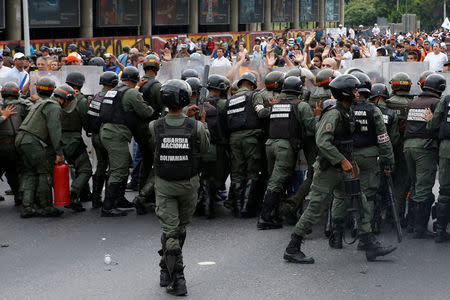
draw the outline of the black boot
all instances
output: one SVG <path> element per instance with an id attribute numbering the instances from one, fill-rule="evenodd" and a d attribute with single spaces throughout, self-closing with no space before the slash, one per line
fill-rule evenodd
<path id="1" fill-rule="evenodd" d="M 92 201 L 92 192 L 91 194 L 90 189 L 89 182 L 87 182 L 83 187 L 81 191 L 80 192 L 80 197 L 79 195 L 80 201 L 81 202 L 88 202 Z"/>
<path id="2" fill-rule="evenodd" d="M 71 209 L 76 212 L 84 212 L 85 210 L 85 209 L 80 202 L 78 195 L 75 192 L 71 191 L 70 194 L 70 205 L 66 205 L 65 208 L 67 208 Z"/>
<path id="3" fill-rule="evenodd" d="M 93 178 L 93 188 L 91 196 L 92 202 L 92 207 L 95 208 L 100 208 L 102 205 L 102 194 L 103 188 L 105 181 L 105 177 L 101 176 L 98 176 L 94 175 Z"/>
<path id="4" fill-rule="evenodd" d="M 375 235 L 371 234 L 373 233 L 367 233 L 369 234 L 364 234 L 360 236 L 360 240 L 366 245 L 366 259 L 369 261 L 375 261 L 377 257 L 384 256 L 394 251 L 398 247 L 390 246 L 383 246 L 380 241 L 377 241 Z"/>
<path id="5" fill-rule="evenodd" d="M 115 208 L 133 208 L 134 206 L 134 204 L 126 199 L 125 195 L 126 185 L 127 185 L 126 181 L 127 180 L 123 181 L 120 187 L 121 187 L 119 197 L 116 198 Z"/>
<path id="6" fill-rule="evenodd" d="M 244 190 L 244 186 L 243 183 L 232 183 L 233 196 L 232 200 L 233 202 L 232 206 L 233 216 L 238 217 L 240 217 L 240 213 L 242 202 Z"/>
<path id="7" fill-rule="evenodd" d="M 419 202 L 421 203 L 416 203 L 416 208 L 414 214 L 414 220 L 415 218 L 414 227 L 414 232 L 412 238 L 415 239 L 423 239 L 432 238 L 433 234 L 427 230 L 427 227 L 429 220 L 431 208 L 431 204 L 427 202 Z"/>
<path id="8" fill-rule="evenodd" d="M 205 216 L 205 203 L 207 195 L 207 188 L 205 185 L 207 181 L 205 179 L 201 179 L 200 182 L 200 186 L 199 186 L 197 202 L 195 213 L 196 216 Z"/>
<path id="9" fill-rule="evenodd" d="M 277 220 L 275 213 L 277 209 L 279 194 L 270 190 L 266 190 L 264 197 L 263 204 L 260 216 L 257 223 L 257 228 L 261 230 L 276 229 L 282 228 L 282 223 Z"/>
<path id="10" fill-rule="evenodd" d="M 288 245 L 284 253 L 283 259 L 284 258 L 287 262 L 305 264 L 313 264 L 315 260 L 311 257 L 307 257 L 301 250 L 302 237 L 297 235 L 294 232 L 291 236 L 291 240 Z"/>
<path id="11" fill-rule="evenodd" d="M 166 263 L 171 280 L 170 284 L 166 288 L 167 293 L 178 296 L 183 296 L 187 295 L 187 290 L 186 283 L 184 275 L 184 271 L 183 258 L 181 252 L 175 253 L 170 253 L 167 250 L 166 255 Z"/>
<path id="12" fill-rule="evenodd" d="M 164 254 L 165 254 L 166 248 L 166 243 L 167 239 L 165 234 L 163 233 L 161 236 L 161 241 L 162 247 L 158 252 L 158 253 L 161 257 L 161 259 L 159 265 L 161 269 L 160 270 L 160 286 L 163 287 L 167 287 L 171 282 L 170 274 L 167 267 Z"/>
<path id="13" fill-rule="evenodd" d="M 413 233 L 414 231 L 414 226 L 415 220 L 414 216 L 416 208 L 416 202 L 415 202 L 411 199 L 409 199 L 408 202 L 408 210 L 406 218 L 406 225 L 407 223 L 406 229 L 407 233 Z"/>
<path id="14" fill-rule="evenodd" d="M 253 217 L 252 207 L 253 193 L 256 182 L 256 180 L 255 180 L 249 179 L 251 180 L 247 180 L 244 191 L 243 199 L 241 209 L 240 211 L 241 217 L 246 218 Z"/>
<path id="15" fill-rule="evenodd" d="M 338 249 L 342 249 L 343 247 L 343 240 L 344 220 L 339 218 L 332 221 L 333 222 L 332 231 L 331 235 L 329 239 L 329 245 L 331 248 Z"/>
<path id="16" fill-rule="evenodd" d="M 115 217 L 126 216 L 127 214 L 126 212 L 120 211 L 115 208 L 116 197 L 121 197 L 122 183 L 111 183 L 107 185 L 105 192 L 105 197 L 101 211 L 101 217 Z"/>
<path id="17" fill-rule="evenodd" d="M 436 229 L 435 242 L 438 243 L 442 243 L 448 240 L 448 235 L 446 231 L 447 226 L 448 222 L 448 216 L 450 209 L 450 204 L 446 203 L 438 202 L 436 209 L 436 218 L 437 216 Z"/>
<path id="18" fill-rule="evenodd" d="M 139 193 L 139 195 L 137 195 L 133 201 L 134 205 L 135 206 L 137 215 L 144 215 L 148 213 L 149 212 L 149 208 L 148 208 L 146 203 L 148 202 L 152 203 L 148 206 L 154 209 L 154 197 L 154 184 L 150 182 L 147 182 L 141 189 Z"/>

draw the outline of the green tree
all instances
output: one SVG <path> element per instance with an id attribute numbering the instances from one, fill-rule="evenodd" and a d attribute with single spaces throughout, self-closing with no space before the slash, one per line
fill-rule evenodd
<path id="1" fill-rule="evenodd" d="M 361 24 L 366 25 L 371 25 L 376 22 L 377 14 L 374 4 L 374 0 L 351 0 L 346 4 L 345 9 L 345 22 L 347 25 L 357 25 Z"/>

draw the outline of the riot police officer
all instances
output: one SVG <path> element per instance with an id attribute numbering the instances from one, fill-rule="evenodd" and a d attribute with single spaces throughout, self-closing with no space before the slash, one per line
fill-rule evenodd
<path id="1" fill-rule="evenodd" d="M 133 201 L 135 205 L 137 214 L 142 215 L 148 212 L 145 202 L 149 201 L 154 192 L 154 181 L 151 175 L 151 171 L 153 162 L 153 152 L 150 148 L 149 143 L 150 137 L 148 129 L 148 124 L 143 123 L 139 131 L 138 129 L 138 134 L 134 137 L 138 148 L 137 150 L 142 158 L 140 163 L 139 180 L 139 195 L 137 195 Z M 150 120 L 154 120 L 158 119 L 163 109 L 160 98 L 160 90 L 161 84 L 156 78 L 158 72 L 160 68 L 160 62 L 158 57 L 154 55 L 148 55 L 143 63 L 144 75 L 142 79 L 146 81 L 139 89 L 145 102 L 153 108 L 153 114 Z"/>
<path id="2" fill-rule="evenodd" d="M 113 217 L 126 215 L 126 212 L 119 211 L 115 208 L 129 206 L 129 201 L 124 197 L 131 159 L 128 144 L 142 122 L 146 123 L 150 120 L 153 114 L 153 109 L 144 102 L 141 95 L 135 88 L 139 80 L 139 71 L 134 67 L 129 66 L 124 69 L 121 76 L 122 82 L 112 89 L 107 92 L 100 108 L 100 119 L 103 124 L 100 129 L 100 135 L 101 141 L 108 154 L 109 170 L 109 175 L 105 193 L 105 197 L 102 208 L 101 216 L 106 217 Z"/>
<path id="3" fill-rule="evenodd" d="M 19 99 L 20 93 L 18 85 L 13 82 L 8 82 L 3 85 L 1 91 L 2 99 L 0 103 L 0 156 L 2 158 L 2 162 L 0 166 L 0 174 L 5 173 L 6 178 L 11 189 L 14 195 L 15 206 L 19 206 L 22 202 L 21 195 L 19 192 L 19 164 L 19 158 L 14 145 L 14 141 L 20 126 L 22 122 L 25 118 L 28 112 L 29 107 L 24 100 Z"/>
<path id="4" fill-rule="evenodd" d="M 360 84 L 359 80 L 352 75 L 347 74 L 338 77 L 330 83 L 330 88 L 337 103 L 335 107 L 326 111 L 317 125 L 316 139 L 319 152 L 315 168 L 313 183 L 308 197 L 310 201 L 308 206 L 295 227 L 294 232 L 284 254 L 284 259 L 289 262 L 308 264 L 314 263 L 314 259 L 305 255 L 301 250 L 301 244 L 306 234 L 310 232 L 313 225 L 319 221 L 324 210 L 328 206 L 332 192 L 344 194 L 344 180 L 350 180 L 355 177 L 355 170 L 352 164 L 352 135 L 354 128 L 354 117 L 350 107 L 358 96 L 357 88 Z M 361 192 L 361 203 L 363 207 L 363 214 L 358 225 L 360 238 L 367 244 L 366 257 L 370 262 L 378 257 L 391 253 L 396 248 L 382 246 L 371 232 L 369 213 L 365 196 Z"/>
<path id="5" fill-rule="evenodd" d="M 317 88 L 311 93 L 309 104 L 310 103 L 312 109 L 314 109 L 316 104 L 322 101 L 322 102 L 326 100 L 331 99 L 331 92 L 329 88 L 329 84 L 333 79 L 337 77 L 335 71 L 331 69 L 323 69 L 318 72 L 316 79 L 316 84 Z"/>
<path id="6" fill-rule="evenodd" d="M 391 143 L 385 127 L 383 117 L 381 111 L 374 105 L 368 101 L 370 94 L 371 84 L 370 79 L 365 73 L 359 72 L 354 72 L 351 74 L 358 79 L 359 83 L 357 89 L 359 96 L 356 102 L 352 103 L 352 108 L 355 118 L 355 130 L 353 133 L 353 156 L 359 168 L 359 176 L 361 189 L 365 196 L 368 202 L 368 207 L 369 219 L 373 221 L 373 210 L 381 206 L 376 197 L 379 185 L 378 163 L 377 159 L 379 158 L 383 167 L 388 170 L 391 170 L 394 160 Z M 333 231 L 330 237 L 329 243 L 332 248 L 342 248 L 343 224 L 346 216 L 347 204 L 342 194 L 336 193 L 332 206 L 332 215 Z M 362 238 L 358 245 L 358 250 L 365 250 L 365 244 Z M 372 221 L 372 231 L 377 228 Z"/>
<path id="7" fill-rule="evenodd" d="M 438 155 L 437 130 L 427 130 L 425 116 L 429 110 L 433 113 L 440 100 L 441 95 L 446 87 L 446 80 L 441 74 L 431 74 L 427 78 L 422 88 L 423 92 L 413 100 L 410 104 L 406 123 L 404 149 L 405 157 L 409 175 L 412 185 L 412 190 L 410 200 L 415 203 L 414 216 L 414 231 L 413 238 L 423 238 L 427 237 L 427 227 L 430 215 L 432 204 L 436 201 L 432 191 L 435 181 L 438 159 Z"/>
<path id="8" fill-rule="evenodd" d="M 93 176 L 92 199 L 92 208 L 100 208 L 102 205 L 102 193 L 106 178 L 106 173 L 108 166 L 108 154 L 101 142 L 99 131 L 100 133 L 101 122 L 99 114 L 101 105 L 105 97 L 106 93 L 117 85 L 119 80 L 117 74 L 111 71 L 106 71 L 100 77 L 99 84 L 103 86 L 102 90 L 97 94 L 94 97 L 89 104 L 88 116 L 89 132 L 92 134 L 91 139 L 96 155 L 97 163 L 95 172 Z"/>
<path id="9" fill-rule="evenodd" d="M 89 181 L 92 174 L 92 167 L 86 150 L 86 146 L 82 137 L 82 129 L 87 129 L 87 117 L 88 105 L 86 97 L 81 93 L 81 89 L 85 82 L 85 78 L 83 74 L 79 72 L 72 72 L 66 76 L 66 84 L 75 91 L 76 109 L 69 113 L 63 112 L 62 119 L 61 118 L 63 151 L 67 162 L 75 167 L 75 176 L 71 184 L 71 204 L 66 208 L 70 208 L 76 212 L 80 212 L 85 211 L 80 201 L 85 202 L 90 200 Z M 59 93 L 63 93 L 63 89 L 58 89 Z"/>
<path id="10" fill-rule="evenodd" d="M 313 114 L 308 104 L 299 100 L 303 90 L 303 86 L 300 78 L 292 76 L 285 79 L 279 97 L 279 102 L 272 105 L 270 116 L 270 122 L 268 136 L 266 143 L 266 151 L 268 166 L 268 172 L 270 176 L 267 189 L 265 193 L 260 217 L 257 224 L 258 229 L 275 229 L 283 227 L 277 215 L 277 207 L 282 196 L 287 182 L 294 170 L 298 152 L 300 149 L 303 138 L 303 132 L 307 130 L 314 132 L 316 122 Z"/>
<path id="11" fill-rule="evenodd" d="M 231 168 L 231 184 L 230 191 L 233 202 L 233 214 L 236 216 L 241 216 L 241 212 L 248 216 L 248 208 L 252 206 L 254 188 L 258 180 L 262 164 L 262 142 L 263 136 L 262 125 L 259 118 L 259 112 L 263 111 L 264 105 L 256 102 L 254 95 L 254 91 L 257 87 L 257 80 L 256 75 L 250 72 L 247 72 L 242 74 L 237 84 L 239 88 L 238 92 L 229 99 L 227 103 L 227 127 L 230 134 Z"/>
<path id="12" fill-rule="evenodd" d="M 398 143 L 395 144 L 394 151 L 394 156 L 395 160 L 394 171 L 392 175 L 394 186 L 394 196 L 397 206 L 399 215 L 404 217 L 406 209 L 406 200 L 410 187 L 411 183 L 408 176 L 405 176 L 407 169 L 403 151 L 404 135 L 408 110 L 408 106 L 412 99 L 409 93 L 412 85 L 410 77 L 406 73 L 401 72 L 394 74 L 390 82 L 392 91 L 390 98 L 386 101 L 387 107 L 395 111 L 398 118 L 398 126 L 400 138 Z M 409 212 L 414 210 L 414 207 L 409 207 L 415 203 L 409 200 L 408 204 L 408 218 L 412 217 Z M 409 222 L 408 227 L 412 226 L 412 222 Z"/>
<path id="13" fill-rule="evenodd" d="M 199 78 L 199 75 L 197 71 L 193 69 L 187 69 L 183 71 L 181 75 L 181 80 L 185 80 L 192 77 L 197 78 Z"/>
<path id="14" fill-rule="evenodd" d="M 63 212 L 53 207 L 51 197 L 52 175 L 52 165 L 64 163 L 64 158 L 61 138 L 62 134 L 61 125 L 62 108 L 69 112 L 75 108 L 75 105 L 70 105 L 74 98 L 73 90 L 65 90 L 59 95 L 55 93 L 55 97 L 50 98 L 55 88 L 55 82 L 51 79 L 47 77 L 41 77 L 36 85 L 36 88 L 39 98 L 33 106 L 25 119 L 20 126 L 15 142 L 21 161 L 23 171 L 20 180 L 23 197 L 23 204 L 21 214 L 21 218 L 28 218 L 39 215 L 39 216 L 52 217 L 60 216 Z"/>
<path id="15" fill-rule="evenodd" d="M 99 66 L 103 68 L 103 72 L 105 69 L 106 65 L 105 60 L 101 57 L 94 57 L 90 59 L 88 64 L 91 65 L 95 66 Z"/>
<path id="16" fill-rule="evenodd" d="M 450 96 L 446 96 L 441 98 L 433 113 L 429 110 L 426 114 L 425 119 L 430 122 L 427 125 L 427 129 L 431 132 L 438 130 L 439 150 L 439 191 L 438 202 L 436 208 L 436 216 L 437 220 L 436 225 L 436 229 L 435 242 L 438 243 L 444 242 L 448 240 L 448 235 L 446 231 L 450 216 Z"/>
<path id="17" fill-rule="evenodd" d="M 163 105 L 168 106 L 169 112 L 165 117 L 150 123 L 151 141 L 155 150 L 154 164 L 155 174 L 156 206 L 156 213 L 160 221 L 163 233 L 161 239 L 162 245 L 160 267 L 160 285 L 167 288 L 168 293 L 180 296 L 187 293 L 186 283 L 183 272 L 184 268 L 182 250 L 186 237 L 186 227 L 190 222 L 195 209 L 199 184 L 199 174 L 200 154 L 206 152 L 209 146 L 209 134 L 205 120 L 205 112 L 202 113 L 201 122 L 186 117 L 182 112 L 183 107 L 189 104 L 191 93 L 189 85 L 181 80 L 174 79 L 166 82 L 161 88 L 161 98 Z M 188 110 L 187 115 L 192 116 L 197 112 L 194 106 Z"/>

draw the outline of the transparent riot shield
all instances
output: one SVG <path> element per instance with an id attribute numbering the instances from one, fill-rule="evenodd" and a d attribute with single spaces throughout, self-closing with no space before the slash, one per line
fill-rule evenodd
<path id="1" fill-rule="evenodd" d="M 384 64 L 389 62 L 389 57 L 383 56 L 384 57 L 379 57 L 363 58 L 346 61 L 346 67 L 344 70 L 345 73 L 351 73 L 353 69 L 357 69 L 361 70 L 367 74 L 371 79 L 372 83 L 384 83 L 386 79 L 384 78 L 386 71 L 384 70 L 385 66 Z"/>
<path id="2" fill-rule="evenodd" d="M 391 78 L 397 73 L 402 72 L 408 74 L 410 78 L 412 83 L 410 93 L 412 95 L 417 95 L 421 93 L 420 85 L 419 87 L 418 83 L 419 79 L 421 73 L 428 70 L 429 68 L 428 62 L 385 62 L 384 65 L 384 83 L 387 85 L 390 92 L 392 91 L 390 83 Z"/>
<path id="3" fill-rule="evenodd" d="M 102 87 L 99 83 L 100 76 L 103 74 L 103 68 L 99 66 L 91 66 L 93 65 L 85 66 L 81 66 L 70 65 L 66 66 L 63 66 L 59 72 L 60 72 L 63 79 L 63 84 L 66 78 L 69 73 L 74 72 L 78 72 L 82 73 L 85 77 L 85 83 L 80 91 L 85 95 L 94 95 L 101 91 Z"/>
<path id="4" fill-rule="evenodd" d="M 450 73 L 442 72 L 444 73 L 438 73 L 443 76 L 446 80 L 446 90 L 442 93 L 444 94 L 441 94 L 445 96 L 450 95 Z"/>
<path id="5" fill-rule="evenodd" d="M 36 84 L 39 80 L 39 79 L 44 77 L 48 77 L 54 80 L 57 87 L 65 83 L 65 77 L 62 71 L 34 71 L 30 73 L 30 95 L 33 95 L 37 94 L 36 89 Z"/>
<path id="6" fill-rule="evenodd" d="M 227 78 L 232 82 L 238 80 L 241 75 L 246 72 L 250 72 L 254 73 L 257 77 L 257 89 L 261 89 L 265 87 L 264 82 L 264 78 L 269 72 L 269 70 L 266 62 L 262 60 L 251 60 L 243 63 L 239 65 L 236 63 L 234 63 L 232 69 L 228 73 Z M 277 69 L 272 69 L 275 70 Z"/>

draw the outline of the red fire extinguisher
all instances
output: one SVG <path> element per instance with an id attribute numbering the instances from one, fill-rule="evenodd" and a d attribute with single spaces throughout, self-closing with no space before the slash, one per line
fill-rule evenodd
<path id="1" fill-rule="evenodd" d="M 70 200 L 69 177 L 69 166 L 66 164 L 61 164 L 54 166 L 54 206 L 64 206 L 70 204 Z"/>

